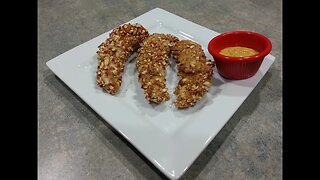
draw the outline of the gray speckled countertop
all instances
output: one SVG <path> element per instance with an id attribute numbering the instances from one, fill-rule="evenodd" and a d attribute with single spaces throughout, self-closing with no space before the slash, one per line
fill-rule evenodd
<path id="1" fill-rule="evenodd" d="M 271 54 L 277 58 L 265 76 L 242 105 L 216 137 L 200 155 L 181 179 L 277 179 L 282 179 L 282 0 L 244 0 L 240 1 L 232 0 L 178 0 L 174 1 L 136 0 L 38 0 L 38 144 L 38 176 L 39 180 L 64 179 L 162 179 L 166 178 L 139 153 L 121 137 L 99 116 L 49 70 L 45 63 L 56 56 L 152 9 L 158 7 L 173 13 L 198 24 L 218 32 L 223 32 L 241 29 L 255 31 L 265 35 L 272 41 L 273 47 Z"/>

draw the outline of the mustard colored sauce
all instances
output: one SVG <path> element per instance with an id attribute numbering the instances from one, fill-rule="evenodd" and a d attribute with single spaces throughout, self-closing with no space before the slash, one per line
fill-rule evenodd
<path id="1" fill-rule="evenodd" d="M 219 53 L 226 56 L 235 57 L 243 57 L 252 56 L 257 54 L 260 53 L 255 50 L 251 48 L 244 47 L 238 46 L 234 46 L 236 47 L 229 47 L 222 49 Z"/>

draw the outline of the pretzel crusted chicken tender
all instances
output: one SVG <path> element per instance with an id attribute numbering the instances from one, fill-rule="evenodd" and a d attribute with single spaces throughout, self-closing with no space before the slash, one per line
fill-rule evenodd
<path id="1" fill-rule="evenodd" d="M 118 92 L 121 86 L 125 63 L 132 54 L 137 50 L 144 39 L 149 36 L 148 32 L 142 25 L 138 24 L 132 24 L 128 23 L 113 29 L 106 41 L 100 44 L 97 51 L 98 57 L 97 83 L 101 87 L 107 92 L 114 96 Z"/>
<path id="2" fill-rule="evenodd" d="M 181 78 L 174 92 L 176 99 L 174 103 L 177 108 L 186 108 L 194 106 L 197 102 L 201 100 L 208 91 L 209 88 L 212 84 L 211 75 L 212 77 L 214 64 L 212 61 L 206 59 L 206 57 L 200 45 L 190 40 L 182 40 L 175 43 L 175 45 L 172 49 L 173 56 L 176 60 L 178 72 L 178 74 Z"/>
<path id="3" fill-rule="evenodd" d="M 143 41 L 143 45 L 138 51 L 138 55 L 136 65 L 138 73 L 138 77 L 140 84 L 141 82 L 141 87 L 144 91 L 145 97 L 149 102 L 153 102 L 158 104 L 165 101 L 169 100 L 169 96 L 168 89 L 166 86 L 166 78 L 165 80 L 166 72 L 166 67 L 169 63 L 169 57 L 171 49 L 174 45 L 174 43 L 179 40 L 172 35 L 158 34 L 156 33 L 151 35 Z"/>

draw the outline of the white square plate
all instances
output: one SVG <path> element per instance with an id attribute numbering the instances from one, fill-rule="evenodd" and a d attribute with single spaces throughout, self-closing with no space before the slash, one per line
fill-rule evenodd
<path id="1" fill-rule="evenodd" d="M 143 92 L 137 80 L 137 74 L 135 68 L 135 58 L 133 58 L 126 64 L 123 80 L 123 84 L 118 95 L 112 96 L 104 92 L 96 84 L 96 79 L 97 57 L 96 53 L 98 45 L 106 39 L 111 31 L 111 30 L 58 56 L 47 62 L 47 66 L 67 85 L 106 121 L 129 141 L 146 157 L 167 176 L 172 179 L 178 179 L 189 167 L 192 163 L 217 134 L 248 96 L 262 78 L 272 64 L 275 58 L 269 54 L 265 59 L 256 75 L 246 80 L 231 81 L 221 78 L 215 68 L 213 79 L 214 83 L 206 97 L 194 107 L 186 110 L 178 110 L 171 105 L 174 99 L 173 90 L 178 80 L 175 72 L 174 61 L 167 69 L 167 81 L 170 91 L 171 99 L 165 103 L 157 106 L 151 105 L 145 100 Z M 181 39 L 190 39 L 202 45 L 208 59 L 213 59 L 207 50 L 207 45 L 210 40 L 219 34 L 218 33 L 158 8 L 156 8 L 130 21 L 130 23 L 140 23 L 151 33 L 169 33 L 174 35 Z"/>

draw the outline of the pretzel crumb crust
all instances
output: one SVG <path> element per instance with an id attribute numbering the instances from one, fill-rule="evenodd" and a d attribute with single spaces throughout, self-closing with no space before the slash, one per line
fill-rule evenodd
<path id="1" fill-rule="evenodd" d="M 169 35 L 156 33 L 151 35 L 143 41 L 142 47 L 138 50 L 138 54 L 136 63 L 136 67 L 138 72 L 138 79 L 141 84 L 141 87 L 144 91 L 145 97 L 149 102 L 149 103 L 153 102 L 154 103 L 159 104 L 170 99 L 168 89 L 166 86 L 166 78 L 165 80 L 166 72 L 166 67 L 169 63 L 169 57 L 171 49 L 178 40 L 175 36 L 168 34 Z"/>
<path id="2" fill-rule="evenodd" d="M 212 79 L 214 63 L 211 61 L 206 59 L 206 57 L 200 45 L 190 40 L 182 40 L 175 43 L 175 45 L 172 49 L 172 54 L 175 59 L 177 64 L 178 74 L 181 78 L 174 92 L 176 99 L 174 103 L 176 107 L 182 109 L 191 107 L 201 100 L 208 91 L 212 84 Z"/>
<path id="3" fill-rule="evenodd" d="M 112 95 L 115 95 L 119 90 L 121 86 L 122 80 L 122 75 L 124 71 L 125 63 L 128 59 L 140 46 L 143 40 L 149 36 L 148 32 L 142 25 L 137 23 L 133 24 L 128 23 L 120 26 L 114 29 L 109 35 L 106 41 L 101 43 L 98 47 L 97 56 L 98 54 L 97 85 L 104 89 L 107 92 Z"/>
<path id="4" fill-rule="evenodd" d="M 125 64 L 129 57 L 136 51 L 138 52 L 136 66 L 138 73 L 138 79 L 141 84 L 141 87 L 144 91 L 145 97 L 149 102 L 159 104 L 170 99 L 168 89 L 166 85 L 166 68 L 169 64 L 170 52 L 176 61 L 177 75 L 181 77 L 175 89 L 174 93 L 176 97 L 174 103 L 177 108 L 182 109 L 192 107 L 204 97 L 212 85 L 213 67 L 216 65 L 211 60 L 207 60 L 201 45 L 189 40 L 180 40 L 175 36 L 168 34 L 162 34 L 156 33 L 149 35 L 148 31 L 140 24 L 133 24 L 127 23 L 112 30 L 107 39 L 99 45 L 97 53 L 98 57 L 97 84 L 107 92 L 112 95 L 116 95 L 122 85 L 122 75 L 124 71 Z"/>

